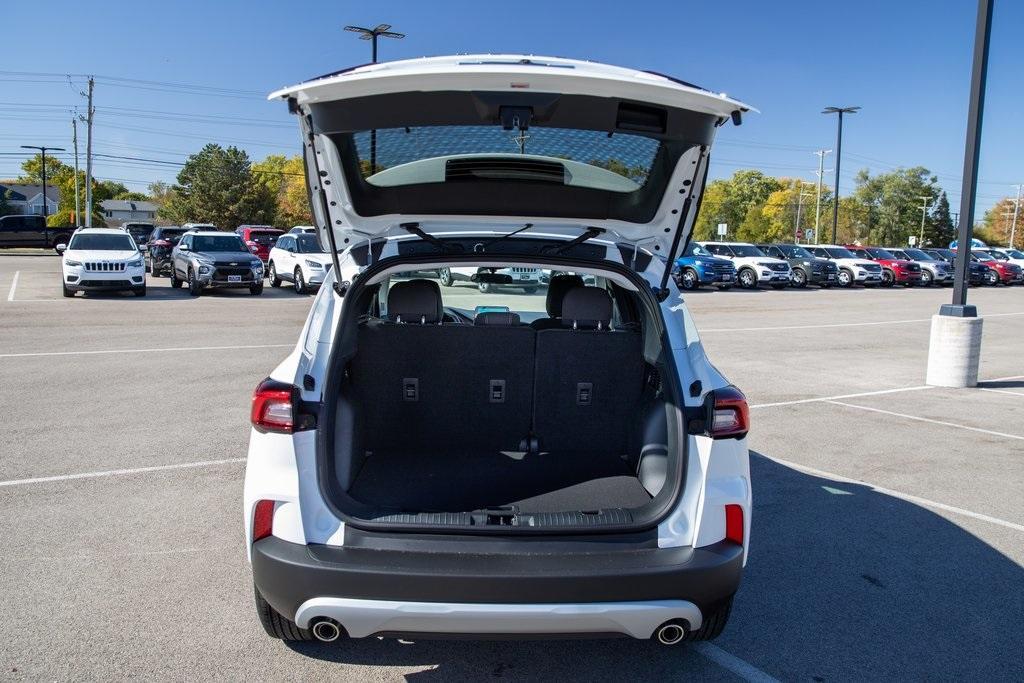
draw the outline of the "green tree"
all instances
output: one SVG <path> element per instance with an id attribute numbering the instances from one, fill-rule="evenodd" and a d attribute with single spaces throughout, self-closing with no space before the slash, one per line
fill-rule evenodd
<path id="1" fill-rule="evenodd" d="M 870 243 L 886 245 L 906 245 L 910 235 L 919 235 L 923 197 L 927 198 L 930 204 L 934 204 L 941 190 L 937 183 L 937 177 L 924 167 L 914 167 L 871 176 L 867 170 L 861 170 L 856 177 L 856 187 L 853 196 L 867 216 L 867 232 L 861 237 Z"/>
<path id="2" fill-rule="evenodd" d="M 81 169 L 78 174 L 79 204 L 83 213 L 82 217 L 74 216 L 75 202 L 75 172 L 73 167 L 53 158 L 47 157 L 47 184 L 59 190 L 58 210 L 48 218 L 48 224 L 53 226 L 68 225 L 84 225 L 86 175 Z M 128 190 L 122 184 L 106 181 L 99 181 L 93 178 L 93 226 L 105 226 L 100 204 L 103 200 L 113 198 L 115 193 Z M 37 154 L 22 163 L 23 174 L 16 182 L 37 184 L 41 183 L 41 155 Z"/>
<path id="3" fill-rule="evenodd" d="M 136 202 L 149 200 L 149 196 L 144 193 L 133 191 L 124 191 L 116 194 L 112 199 L 121 200 L 134 201 Z"/>
<path id="4" fill-rule="evenodd" d="M 785 187 L 781 181 L 756 170 L 739 170 L 731 178 L 713 181 L 707 187 L 695 230 L 696 239 L 714 239 L 717 235 L 717 223 L 727 223 L 731 234 L 736 234 L 752 208 L 763 206 L 772 193 Z"/>
<path id="5" fill-rule="evenodd" d="M 160 216 L 179 223 L 200 222 L 212 223 L 225 231 L 246 223 L 268 223 L 274 221 L 275 199 L 267 186 L 254 180 L 251 163 L 246 153 L 233 146 L 225 148 L 211 142 L 199 152 L 190 156 L 179 173 L 171 194 L 160 210 Z"/>
<path id="6" fill-rule="evenodd" d="M 156 181 L 148 185 L 149 199 L 158 205 L 163 205 L 168 200 L 172 193 L 171 186 L 167 183 L 163 181 Z"/>
<path id="7" fill-rule="evenodd" d="M 945 247 L 955 238 L 955 227 L 951 218 L 949 201 L 945 191 L 941 191 L 925 227 L 924 242 L 926 246 Z"/>
<path id="8" fill-rule="evenodd" d="M 1009 245 L 1010 239 L 1015 198 L 1003 197 L 983 215 L 981 232 L 975 228 L 975 236 L 993 245 Z M 1017 218 L 1017 228 L 1014 234 L 1014 247 L 1019 249 L 1024 247 L 1024 206 L 1022 206 Z"/>

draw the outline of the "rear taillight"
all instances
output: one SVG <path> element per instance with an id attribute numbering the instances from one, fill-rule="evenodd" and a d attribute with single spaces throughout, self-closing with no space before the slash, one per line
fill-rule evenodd
<path id="1" fill-rule="evenodd" d="M 254 253 L 258 251 L 259 246 L 257 242 L 251 241 L 247 241 L 246 243 L 250 250 L 250 251 Z"/>
<path id="2" fill-rule="evenodd" d="M 172 246 L 171 242 L 164 240 L 156 240 L 149 243 L 149 247 L 168 247 Z"/>
<path id="3" fill-rule="evenodd" d="M 295 427 L 294 400 L 295 389 L 292 385 L 266 378 L 256 389 L 253 394 L 251 410 L 251 423 L 258 431 L 267 432 L 292 433 Z"/>
<path id="4" fill-rule="evenodd" d="M 714 390 L 714 395 L 711 425 L 708 432 L 711 437 L 716 439 L 729 438 L 743 438 L 749 430 L 749 410 L 746 398 L 743 393 L 733 386 L 730 386 Z"/>
<path id="5" fill-rule="evenodd" d="M 272 535 L 273 517 L 275 505 L 275 501 L 271 500 L 261 500 L 256 503 L 253 516 L 252 539 L 254 542 L 266 537 Z"/>
<path id="6" fill-rule="evenodd" d="M 741 506 L 737 504 L 729 504 L 725 506 L 726 528 L 726 539 L 739 545 L 743 545 L 744 537 L 744 527 L 743 510 Z M 269 501 L 260 501 L 264 503 Z"/>

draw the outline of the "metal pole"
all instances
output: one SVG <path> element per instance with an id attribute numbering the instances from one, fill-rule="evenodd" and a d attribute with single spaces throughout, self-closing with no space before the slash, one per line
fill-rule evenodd
<path id="1" fill-rule="evenodd" d="M 93 203 L 93 194 L 92 187 L 93 183 L 92 174 L 92 147 L 93 137 L 92 133 L 94 112 L 93 101 L 94 80 L 91 76 L 88 80 L 87 124 L 86 179 L 86 206 L 85 227 L 92 227 Z"/>
<path id="2" fill-rule="evenodd" d="M 819 150 L 814 153 L 819 157 L 816 207 L 815 220 L 815 244 L 819 244 L 821 204 L 821 197 L 824 169 L 824 156 L 831 151 L 828 150 Z"/>
<path id="3" fill-rule="evenodd" d="M 46 149 L 44 146 L 41 150 L 41 175 L 43 192 L 42 193 L 42 213 L 45 221 L 48 215 L 47 198 L 47 188 L 46 165 Z"/>
<path id="4" fill-rule="evenodd" d="M 975 307 L 967 305 L 967 278 L 971 250 L 977 181 L 977 169 L 980 153 L 980 139 L 983 117 L 985 88 L 986 84 L 993 0 L 979 0 L 976 27 L 967 129 L 965 146 L 958 241 L 955 263 L 955 277 L 952 306 L 940 308 L 940 314 L 962 317 L 973 317 L 977 315 Z"/>
<path id="5" fill-rule="evenodd" d="M 1015 232 L 1020 208 L 1022 188 L 1024 185 L 1018 183 L 1017 187 L 1017 196 L 1015 202 L 1012 220 L 1010 235 L 1009 248 L 1014 248 L 1015 240 Z"/>
<path id="6" fill-rule="evenodd" d="M 74 224 L 77 227 L 80 223 L 80 200 L 79 177 L 79 164 L 77 134 L 77 119 L 72 117 L 73 130 L 74 162 L 75 213 Z"/>
<path id="7" fill-rule="evenodd" d="M 841 109 L 838 113 L 837 139 L 835 167 L 834 198 L 834 205 L 832 235 L 831 244 L 837 243 L 837 233 L 839 206 L 839 201 L 840 197 L 839 192 L 841 155 L 843 112 Z"/>

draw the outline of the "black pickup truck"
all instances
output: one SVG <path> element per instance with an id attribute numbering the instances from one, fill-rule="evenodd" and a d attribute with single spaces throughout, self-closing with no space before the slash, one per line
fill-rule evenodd
<path id="1" fill-rule="evenodd" d="M 75 228 L 68 226 L 50 228 L 46 226 L 44 217 L 40 215 L 8 215 L 0 217 L 0 248 L 34 247 L 55 249 L 58 244 L 67 244 Z"/>

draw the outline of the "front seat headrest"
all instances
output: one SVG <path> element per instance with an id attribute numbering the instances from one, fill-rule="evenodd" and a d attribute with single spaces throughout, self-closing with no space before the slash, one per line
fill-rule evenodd
<path id="1" fill-rule="evenodd" d="M 563 301 L 566 294 L 571 288 L 584 286 L 584 282 L 581 276 L 574 274 L 559 274 L 551 278 L 548 287 L 546 298 L 546 309 L 547 313 L 550 318 L 557 318 L 562 317 Z"/>
<path id="2" fill-rule="evenodd" d="M 388 295 L 388 319 L 394 322 L 417 324 L 440 323 L 443 317 L 442 300 L 439 286 L 435 281 L 423 279 L 417 279 L 397 283 L 391 286 Z"/>
<path id="3" fill-rule="evenodd" d="M 608 328 L 612 317 L 612 299 L 606 290 L 596 287 L 581 286 L 570 289 L 566 294 L 562 303 L 562 324 L 566 326 L 570 325 L 574 328 L 596 327 L 597 329 Z"/>
<path id="4" fill-rule="evenodd" d="M 474 326 L 480 326 L 503 327 L 514 327 L 520 325 L 520 319 L 519 315 L 513 312 L 492 311 L 488 312 L 482 312 L 477 314 L 474 319 Z"/>

